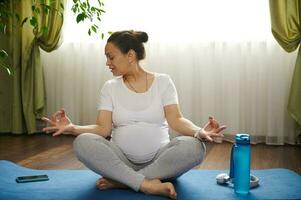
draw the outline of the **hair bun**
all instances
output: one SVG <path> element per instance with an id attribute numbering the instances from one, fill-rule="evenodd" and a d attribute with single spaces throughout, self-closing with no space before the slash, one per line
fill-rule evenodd
<path id="1" fill-rule="evenodd" d="M 134 34 L 137 39 L 141 42 L 144 43 L 148 41 L 148 34 L 145 32 L 139 31 L 135 31 Z"/>
<path id="2" fill-rule="evenodd" d="M 127 31 L 118 31 L 111 34 L 107 41 L 107 42 L 111 42 L 124 54 L 128 53 L 130 50 L 134 50 L 136 52 L 138 61 L 144 59 L 145 57 L 145 49 L 143 43 L 147 42 L 148 40 L 148 36 L 146 32 L 129 30 L 125 30 Z"/>

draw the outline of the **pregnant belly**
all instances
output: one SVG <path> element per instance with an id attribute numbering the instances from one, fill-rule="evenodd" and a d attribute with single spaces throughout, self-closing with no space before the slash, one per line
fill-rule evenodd
<path id="1" fill-rule="evenodd" d="M 113 142 L 121 149 L 128 159 L 136 163 L 144 163 L 149 161 L 153 159 L 159 149 L 163 146 L 169 142 L 168 126 L 160 126 L 151 124 L 143 123 L 137 123 L 135 124 L 129 125 L 115 128 L 113 132 L 112 137 Z"/>

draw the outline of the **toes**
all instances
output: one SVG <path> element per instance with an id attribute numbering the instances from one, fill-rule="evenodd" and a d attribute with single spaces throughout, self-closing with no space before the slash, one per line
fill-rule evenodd
<path id="1" fill-rule="evenodd" d="M 169 195 L 171 199 L 176 199 L 177 195 L 177 194 L 173 185 L 172 184 L 168 184 L 167 187 Z"/>
<path id="2" fill-rule="evenodd" d="M 170 197 L 173 199 L 177 199 L 177 194 L 178 193 L 174 192 L 170 194 L 172 195 Z"/>
<path id="3" fill-rule="evenodd" d="M 97 180 L 96 183 L 96 187 L 99 189 L 106 189 L 107 187 L 107 183 L 106 179 L 102 178 L 101 178 Z"/>
<path id="4" fill-rule="evenodd" d="M 101 190 L 107 189 L 108 188 L 106 184 L 100 183 L 96 186 L 96 187 Z"/>
<path id="5" fill-rule="evenodd" d="M 96 182 L 96 185 L 99 185 L 102 181 L 102 179 L 98 179 Z"/>
<path id="6" fill-rule="evenodd" d="M 177 193 L 174 191 L 170 191 L 169 193 L 169 197 L 172 199 L 176 199 L 177 197 Z"/>
<path id="7" fill-rule="evenodd" d="M 101 179 L 98 179 L 96 183 L 99 183 L 97 184 L 102 183 L 106 183 L 107 181 L 107 180 L 103 178 L 99 178 Z"/>

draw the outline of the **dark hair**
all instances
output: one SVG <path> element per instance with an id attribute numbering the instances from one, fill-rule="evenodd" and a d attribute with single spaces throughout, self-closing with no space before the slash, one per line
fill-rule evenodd
<path id="1" fill-rule="evenodd" d="M 131 49 L 135 51 L 137 56 L 137 60 L 141 60 L 145 58 L 145 51 L 143 43 L 147 42 L 148 40 L 148 36 L 146 32 L 136 31 L 131 30 L 129 31 L 121 31 L 115 32 L 108 38 L 107 42 L 110 42 L 117 46 L 121 51 L 121 52 L 125 54 L 129 52 Z"/>

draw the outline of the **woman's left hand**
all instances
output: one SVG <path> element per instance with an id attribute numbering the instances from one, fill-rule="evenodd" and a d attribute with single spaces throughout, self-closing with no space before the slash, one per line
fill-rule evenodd
<path id="1" fill-rule="evenodd" d="M 225 128 L 226 130 L 226 125 L 220 126 L 216 119 L 212 118 L 214 117 L 209 117 L 209 119 L 207 123 L 203 128 L 196 132 L 195 137 L 201 140 L 210 141 L 212 142 L 215 137 L 223 137 L 225 136 L 221 133 Z"/>

